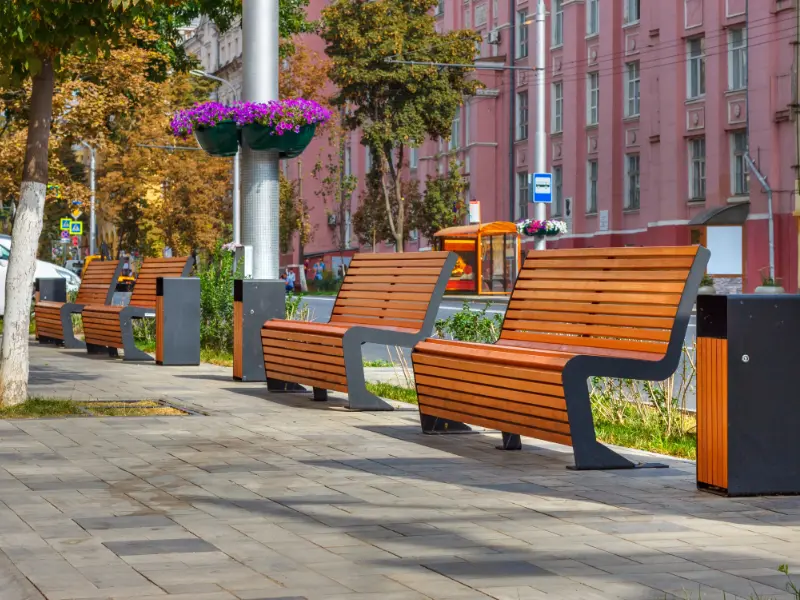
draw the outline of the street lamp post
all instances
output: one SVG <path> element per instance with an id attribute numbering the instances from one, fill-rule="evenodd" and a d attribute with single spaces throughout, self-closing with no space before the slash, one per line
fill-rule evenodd
<path id="1" fill-rule="evenodd" d="M 546 44 L 546 37 L 545 19 L 546 13 L 544 0 L 538 0 L 534 17 L 536 28 L 535 86 L 536 92 L 536 119 L 534 161 L 534 173 L 547 173 L 546 151 L 547 145 L 546 117 L 545 113 L 546 99 L 545 76 Z M 538 202 L 534 204 L 534 219 L 542 221 L 546 219 L 546 208 L 545 203 Z M 547 247 L 544 236 L 537 236 L 534 246 L 535 250 L 543 250 Z"/>
<path id="2" fill-rule="evenodd" d="M 95 149 L 86 142 L 82 142 L 81 145 L 89 150 L 90 154 L 90 216 L 89 239 L 89 252 L 91 256 L 95 255 L 96 245 L 96 213 L 95 209 L 96 201 L 96 154 Z"/>
<path id="3" fill-rule="evenodd" d="M 241 150 L 237 150 L 233 163 L 233 242 L 237 245 L 241 245 L 241 217 L 240 176 L 240 158 Z M 229 87 L 233 95 L 234 101 L 238 101 L 239 99 L 236 88 L 228 81 L 208 73 L 198 70 L 192 70 L 191 74 L 195 76 L 213 80 Z"/>

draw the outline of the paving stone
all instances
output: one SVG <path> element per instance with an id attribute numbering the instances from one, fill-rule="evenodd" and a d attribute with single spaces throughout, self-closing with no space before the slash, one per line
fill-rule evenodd
<path id="1" fill-rule="evenodd" d="M 151 528 L 176 526 L 176 523 L 167 517 L 160 515 L 129 515 L 125 516 L 84 518 L 77 518 L 73 520 L 84 529 L 89 530 L 98 530 L 140 528 Z"/>
<path id="2" fill-rule="evenodd" d="M 157 540 L 137 541 L 103 542 L 103 545 L 119 556 L 184 553 L 203 552 L 216 552 L 217 548 L 203 540 L 194 538 L 188 539 L 175 539 Z"/>

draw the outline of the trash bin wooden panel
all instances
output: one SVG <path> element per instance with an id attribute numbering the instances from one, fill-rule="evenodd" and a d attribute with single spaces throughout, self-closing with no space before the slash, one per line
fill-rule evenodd
<path id="1" fill-rule="evenodd" d="M 727 363 L 728 357 L 727 340 L 710 338 L 699 338 L 697 344 L 697 474 L 698 480 L 714 487 L 727 489 Z"/>

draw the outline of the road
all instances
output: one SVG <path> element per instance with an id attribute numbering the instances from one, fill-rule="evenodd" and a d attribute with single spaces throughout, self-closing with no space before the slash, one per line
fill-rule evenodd
<path id="1" fill-rule="evenodd" d="M 312 320 L 316 322 L 327 322 L 330 317 L 335 298 L 324 296 L 305 296 L 304 301 L 312 311 Z M 364 348 L 364 359 L 368 361 L 383 360 L 389 360 L 387 347 L 368 343 Z M 459 300 L 444 300 L 441 305 L 436 318 L 442 319 L 451 316 L 462 309 L 463 301 Z M 692 315 L 685 339 L 688 346 L 694 345 L 696 331 L 695 316 Z M 491 315 L 498 314 L 504 314 L 507 306 L 505 302 L 493 302 L 488 307 L 487 314 Z M 687 408 L 694 410 L 697 402 L 693 393 L 687 399 Z M 469 305 L 474 309 L 479 310 L 486 306 L 484 302 L 473 302 Z M 410 351 L 406 349 L 405 354 L 410 364 Z M 676 389 L 680 383 L 676 381 Z"/>

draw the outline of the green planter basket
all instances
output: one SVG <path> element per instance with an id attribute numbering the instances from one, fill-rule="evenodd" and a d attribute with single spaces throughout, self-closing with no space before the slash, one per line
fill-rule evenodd
<path id="1" fill-rule="evenodd" d="M 228 121 L 223 121 L 212 127 L 197 127 L 195 130 L 195 136 L 199 144 L 209 155 L 223 157 L 228 157 L 235 156 L 238 151 L 239 145 L 239 137 L 237 125 L 233 120 Z"/>
<path id="2" fill-rule="evenodd" d="M 243 143 L 253 150 L 278 150 L 281 158 L 294 158 L 301 155 L 313 138 L 316 130 L 316 124 L 301 126 L 299 133 L 286 132 L 281 135 L 273 135 L 274 128 L 254 123 L 246 125 L 242 128 Z"/>

